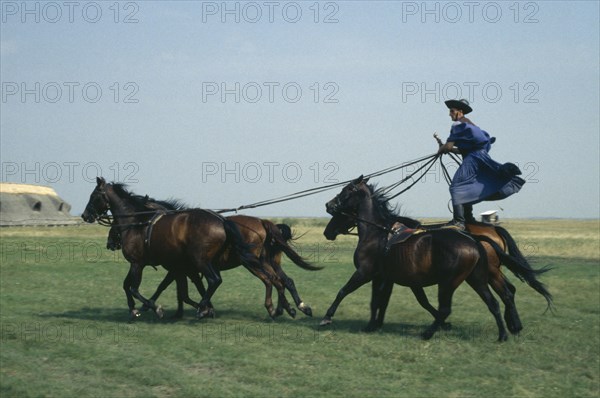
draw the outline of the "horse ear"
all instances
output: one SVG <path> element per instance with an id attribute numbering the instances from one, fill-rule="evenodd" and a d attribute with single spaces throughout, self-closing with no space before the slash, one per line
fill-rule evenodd
<path id="1" fill-rule="evenodd" d="M 363 180 L 363 175 L 360 175 L 358 178 L 353 181 L 353 185 L 354 183 L 355 185 L 361 183 Z"/>
<path id="2" fill-rule="evenodd" d="M 100 186 L 104 185 L 106 182 L 104 178 L 102 177 L 97 177 L 97 185 Z"/>
<path id="3" fill-rule="evenodd" d="M 370 178 L 371 177 L 368 177 L 363 179 L 363 183 L 366 183 L 364 184 L 368 183 L 368 182 Z"/>

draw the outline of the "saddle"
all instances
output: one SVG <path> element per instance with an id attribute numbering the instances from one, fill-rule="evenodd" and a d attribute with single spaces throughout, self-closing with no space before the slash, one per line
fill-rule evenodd
<path id="1" fill-rule="evenodd" d="M 493 225 L 485 223 L 475 222 L 466 224 L 466 230 L 464 231 L 456 229 L 454 226 L 449 226 L 445 224 L 432 224 L 422 225 L 417 228 L 410 228 L 400 222 L 396 222 L 392 225 L 391 230 L 388 234 L 385 250 L 386 254 L 390 250 L 393 245 L 405 242 L 406 240 L 415 235 L 434 230 L 445 229 L 452 229 L 472 239 L 474 239 L 469 235 L 473 233 L 477 234 L 490 228 L 493 228 Z"/>
<path id="2" fill-rule="evenodd" d="M 395 222 L 392 226 L 387 238 L 386 246 L 385 251 L 388 252 L 393 245 L 404 242 L 414 235 L 422 233 L 428 231 L 423 228 L 410 228 L 403 224 L 399 222 Z"/>

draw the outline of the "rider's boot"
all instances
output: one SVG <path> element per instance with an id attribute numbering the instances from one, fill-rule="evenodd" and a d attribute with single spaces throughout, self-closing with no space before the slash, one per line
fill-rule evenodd
<path id="1" fill-rule="evenodd" d="M 477 221 L 473 215 L 473 206 L 471 205 L 463 205 L 464 213 L 464 217 L 465 223 L 470 224 L 476 223 Z"/>
<path id="2" fill-rule="evenodd" d="M 446 228 L 452 228 L 465 231 L 465 213 L 463 205 L 453 205 L 453 219 L 443 227 Z"/>

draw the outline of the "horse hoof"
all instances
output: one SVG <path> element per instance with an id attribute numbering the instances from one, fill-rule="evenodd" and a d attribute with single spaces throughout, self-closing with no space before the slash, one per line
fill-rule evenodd
<path id="1" fill-rule="evenodd" d="M 171 319 L 175 320 L 182 319 L 183 317 L 183 311 L 179 312 L 179 311 L 175 313 L 175 314 L 171 316 Z"/>
<path id="2" fill-rule="evenodd" d="M 519 336 L 520 331 L 524 328 L 522 326 L 520 327 L 513 327 L 509 328 L 510 333 L 516 336 Z"/>
<path id="3" fill-rule="evenodd" d="M 424 340 L 430 340 L 433 336 L 435 332 L 430 330 L 427 330 L 421 334 L 421 338 Z"/>
<path id="4" fill-rule="evenodd" d="M 198 319 L 202 319 L 206 317 L 209 317 L 214 318 L 214 311 L 213 311 L 209 308 L 208 308 L 204 310 L 198 310 L 196 315 Z"/>
<path id="5" fill-rule="evenodd" d="M 508 340 L 508 335 L 506 334 L 501 334 L 498 339 L 498 342 L 504 342 Z"/>
<path id="6" fill-rule="evenodd" d="M 289 312 L 288 310 L 288 314 L 289 314 L 291 318 L 295 319 L 296 315 L 296 311 L 292 308 L 290 308 Z"/>
<path id="7" fill-rule="evenodd" d="M 298 307 L 300 311 L 301 311 L 306 315 L 312 317 L 312 311 L 311 307 L 307 305 L 302 302 Z"/>
<path id="8" fill-rule="evenodd" d="M 332 324 L 332 319 L 330 317 L 326 317 L 320 322 L 319 326 L 324 327 L 322 326 L 327 326 L 331 324 Z"/>
<path id="9" fill-rule="evenodd" d="M 164 315 L 164 310 L 163 312 L 162 305 L 161 307 L 160 305 L 156 307 L 155 312 L 158 318 L 161 319 L 162 319 Z"/>
<path id="10" fill-rule="evenodd" d="M 134 309 L 130 311 L 130 321 L 134 321 L 136 318 L 140 317 L 141 314 L 140 314 L 139 310 L 135 309 Z"/>

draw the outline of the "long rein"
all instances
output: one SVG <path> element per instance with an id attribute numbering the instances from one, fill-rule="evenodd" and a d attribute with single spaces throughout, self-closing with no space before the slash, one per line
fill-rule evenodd
<path id="1" fill-rule="evenodd" d="M 441 159 L 441 155 L 435 154 L 429 155 L 407 162 L 371 173 L 364 177 L 367 178 L 379 176 L 408 167 L 426 160 L 424 164 L 419 167 L 413 172 L 398 182 L 382 189 L 385 192 L 390 192 L 416 175 L 417 173 L 422 172 L 420 176 L 411 183 L 410 185 L 399 192 L 388 198 L 388 201 L 398 196 L 411 188 L 425 176 L 439 158 L 444 173 L 444 177 L 449 181 L 449 175 Z M 320 187 L 313 188 L 274 198 L 236 207 L 216 210 L 205 210 L 213 213 L 217 215 L 230 212 L 238 212 L 239 210 L 250 209 L 277 203 L 293 200 L 323 192 L 349 183 L 353 180 L 349 180 Z M 109 215 L 105 214 L 96 219 L 100 225 L 111 227 L 114 223 L 114 217 L 133 217 L 139 215 L 150 214 L 154 214 L 158 211 L 169 214 L 184 212 L 191 209 L 175 210 L 168 210 L 157 210 L 136 212 L 121 215 L 117 214 Z M 343 215 L 351 217 L 357 220 L 375 226 L 390 233 L 391 229 L 372 222 L 370 221 L 348 213 L 343 213 Z M 124 227 L 146 226 L 150 224 L 151 220 L 148 221 L 129 224 L 118 224 Z"/>
<path id="2" fill-rule="evenodd" d="M 353 214 L 342 211 L 339 212 L 339 214 L 346 216 L 355 220 L 359 222 L 362 222 L 382 230 L 389 233 L 393 232 L 393 229 L 377 223 L 363 218 L 358 216 L 358 215 Z M 356 226 L 351 227 L 346 234 L 351 235 L 359 235 L 356 233 L 351 233 L 350 231 L 354 229 Z"/>

